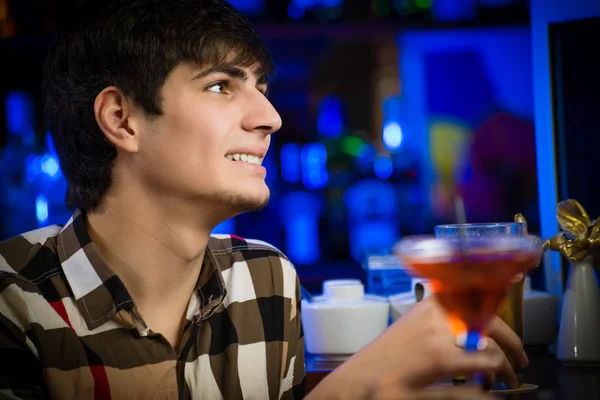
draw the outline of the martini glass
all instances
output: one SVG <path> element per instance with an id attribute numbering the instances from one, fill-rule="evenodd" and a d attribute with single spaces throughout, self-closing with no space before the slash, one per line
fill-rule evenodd
<path id="1" fill-rule="evenodd" d="M 541 238 L 533 236 L 477 237 L 461 235 L 457 239 L 437 238 L 433 236 L 415 236 L 402 239 L 395 248 L 395 253 L 408 268 L 409 273 L 429 280 L 432 290 L 451 320 L 456 320 L 462 323 L 467 332 L 464 346 L 467 351 L 477 351 L 482 338 L 486 335 L 486 326 L 496 312 L 508 293 L 508 287 L 513 277 L 519 273 L 525 274 L 537 265 L 543 253 Z M 483 376 L 479 373 L 473 380 L 478 383 L 483 383 Z"/>
<path id="2" fill-rule="evenodd" d="M 494 222 L 490 223 L 471 223 L 440 225 L 434 227 L 435 238 L 460 240 L 461 235 L 470 238 L 499 238 L 509 236 L 523 236 L 527 235 L 527 230 L 525 224 L 520 222 Z M 505 301 L 499 307 L 498 314 L 503 321 L 517 334 L 521 341 L 523 341 L 523 301 L 524 295 L 523 291 L 525 278 L 523 277 L 520 281 L 515 283 L 508 288 L 508 295 Z M 508 356 L 518 379 L 519 385 L 522 385 L 522 367 L 520 362 L 513 360 Z M 495 383 L 493 389 L 509 389 L 498 377 Z M 459 385 L 465 383 L 465 379 L 461 377 L 456 377 L 452 380 Z M 464 333 L 464 329 L 460 332 L 461 326 L 455 326 L 455 333 Z"/>

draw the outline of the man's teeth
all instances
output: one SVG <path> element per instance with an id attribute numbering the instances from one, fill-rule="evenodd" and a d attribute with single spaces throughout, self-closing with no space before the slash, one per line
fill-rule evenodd
<path id="1" fill-rule="evenodd" d="M 227 160 L 232 160 L 246 162 L 257 165 L 261 165 L 263 159 L 253 155 L 241 153 L 238 153 L 234 154 L 230 154 L 226 155 Z"/>

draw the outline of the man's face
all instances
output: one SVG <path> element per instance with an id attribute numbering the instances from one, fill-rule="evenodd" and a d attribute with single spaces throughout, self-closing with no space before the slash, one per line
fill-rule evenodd
<path id="1" fill-rule="evenodd" d="M 269 147 L 271 134 L 281 128 L 281 118 L 265 96 L 268 84 L 264 78 L 255 76 L 252 69 L 227 66 L 200 68 L 192 64 L 184 63 L 176 67 L 168 77 L 162 89 L 162 117 L 146 117 L 136 170 L 150 190 L 171 198 L 195 202 L 217 212 L 235 214 L 264 207 L 269 200 L 269 190 L 265 183 L 266 171 L 261 165 Z"/>

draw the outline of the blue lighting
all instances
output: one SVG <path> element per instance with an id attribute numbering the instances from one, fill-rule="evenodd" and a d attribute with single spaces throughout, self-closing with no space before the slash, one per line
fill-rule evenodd
<path id="1" fill-rule="evenodd" d="M 28 95 L 23 92 L 15 91 L 8 93 L 5 99 L 6 118 L 7 128 L 9 133 L 15 135 L 19 135 L 30 129 L 32 114 L 31 100 Z"/>
<path id="2" fill-rule="evenodd" d="M 373 168 L 373 164 L 376 154 L 376 150 L 374 146 L 370 144 L 366 143 L 361 147 L 357 160 L 358 165 L 361 170 L 365 172 L 370 172 Z"/>
<path id="3" fill-rule="evenodd" d="M 45 196 L 41 194 L 37 196 L 36 201 L 36 217 L 39 225 L 45 224 L 47 222 L 49 214 L 48 209 L 48 202 Z"/>
<path id="4" fill-rule="evenodd" d="M 366 143 L 360 148 L 359 158 L 361 161 L 363 160 L 367 162 L 373 162 L 374 159 L 376 154 L 376 150 L 374 146 L 372 144 Z"/>
<path id="5" fill-rule="evenodd" d="M 363 220 L 371 218 L 377 215 L 385 219 L 393 219 L 396 212 L 397 200 L 393 184 L 383 181 L 375 179 L 366 179 L 357 182 L 344 192 L 343 199 L 348 208 L 351 220 Z"/>
<path id="6" fill-rule="evenodd" d="M 231 5 L 241 12 L 246 14 L 253 15 L 258 15 L 264 10 L 265 4 L 264 0 L 228 0 Z"/>
<path id="7" fill-rule="evenodd" d="M 390 150 L 397 150 L 401 146 L 403 137 L 402 131 L 400 126 L 397 122 L 393 121 L 388 121 L 385 125 L 383 131 L 383 142 L 386 147 Z"/>
<path id="8" fill-rule="evenodd" d="M 333 94 L 322 99 L 318 107 L 317 127 L 319 134 L 325 137 L 332 138 L 338 137 L 342 132 L 343 127 L 342 114 L 342 104 L 340 99 Z"/>
<path id="9" fill-rule="evenodd" d="M 286 253 L 295 264 L 310 264 L 315 262 L 320 258 L 319 235 L 318 223 L 321 204 L 319 199 L 315 194 L 307 192 L 293 192 L 284 196 L 280 204 L 280 213 L 285 227 L 286 235 Z"/>
<path id="10" fill-rule="evenodd" d="M 60 170 L 58 162 L 56 159 L 48 154 L 44 154 L 44 156 L 42 156 L 41 163 L 41 170 L 51 178 L 56 177 Z"/>
<path id="11" fill-rule="evenodd" d="M 402 119 L 402 103 L 399 96 L 391 96 L 384 101 L 382 105 L 382 110 L 384 123 L 383 124 L 382 140 L 385 147 L 392 151 L 399 149 L 402 144 L 403 138 L 403 133 L 400 122 Z"/>
<path id="12" fill-rule="evenodd" d="M 391 158 L 383 156 L 380 156 L 375 159 L 374 166 L 374 171 L 376 176 L 382 179 L 388 179 L 392 174 L 393 170 L 393 166 Z"/>
<path id="13" fill-rule="evenodd" d="M 397 197 L 393 183 L 376 179 L 365 179 L 357 182 L 345 191 L 343 197 L 348 208 L 350 249 L 352 258 L 357 262 L 361 261 L 365 250 L 376 248 L 391 248 L 397 239 L 399 230 L 399 220 L 397 216 Z"/>
<path id="14" fill-rule="evenodd" d="M 344 0 L 321 0 L 321 3 L 323 7 L 330 8 L 338 7 L 342 5 L 343 1 Z"/>
<path id="15" fill-rule="evenodd" d="M 400 96 L 390 96 L 383 102 L 382 107 L 382 111 L 384 116 L 384 120 L 391 120 L 398 121 L 402 116 L 402 102 Z"/>
<path id="16" fill-rule="evenodd" d="M 318 218 L 308 213 L 301 213 L 291 218 L 289 224 L 289 233 L 293 239 L 288 242 L 287 247 L 288 253 L 295 263 L 302 264 L 309 264 L 317 261 L 320 256 L 318 241 L 314 239 L 318 237 Z"/>
<path id="17" fill-rule="evenodd" d="M 352 222 L 349 228 L 349 232 L 351 247 L 350 253 L 352 258 L 357 262 L 361 262 L 364 256 L 366 250 L 378 248 L 392 248 L 397 238 L 397 233 L 398 229 L 397 224 L 393 221 L 381 219 L 372 219 L 358 222 Z"/>
<path id="18" fill-rule="evenodd" d="M 47 152 L 40 156 L 33 153 L 28 155 L 25 161 L 25 174 L 26 180 L 30 183 L 34 183 L 40 178 L 44 180 L 46 184 L 53 184 L 57 181 L 63 178 L 55 148 L 53 144 L 52 139 L 48 132 L 46 135 L 46 148 Z"/>
<path id="19" fill-rule="evenodd" d="M 211 233 L 214 234 L 235 234 L 235 230 L 236 226 L 234 217 L 229 219 L 216 226 Z"/>
<path id="20" fill-rule="evenodd" d="M 290 5 L 287 10 L 288 14 L 291 18 L 298 19 L 302 18 L 305 14 L 305 9 L 294 5 Z"/>
<path id="21" fill-rule="evenodd" d="M 472 20 L 476 18 L 477 6 L 476 0 L 437 0 L 433 2 L 433 13 L 436 19 L 440 21 L 449 22 Z"/>
<path id="22" fill-rule="evenodd" d="M 287 143 L 281 147 L 280 155 L 281 163 L 280 161 L 282 179 L 287 182 L 294 183 L 300 182 L 301 178 L 300 149 L 299 145 L 292 143 Z"/>
<path id="23" fill-rule="evenodd" d="M 31 183 L 35 182 L 41 170 L 39 160 L 40 159 L 34 155 L 36 154 L 29 154 L 26 159 L 26 177 L 27 181 Z"/>
<path id="24" fill-rule="evenodd" d="M 323 144 L 319 143 L 313 143 L 311 144 L 306 144 L 301 151 L 302 175 L 302 183 L 309 189 L 316 189 L 324 187 L 327 183 L 328 179 L 328 174 L 326 169 L 327 153 Z"/>
<path id="25" fill-rule="evenodd" d="M 299 8 L 306 9 L 318 8 L 319 7 L 332 8 L 341 6 L 344 0 L 292 0 L 291 5 Z"/>
<path id="26" fill-rule="evenodd" d="M 46 148 L 49 154 L 54 157 L 57 158 L 57 155 L 55 147 L 53 143 L 53 140 L 50 132 L 48 131 L 45 136 L 45 138 Z"/>
<path id="27" fill-rule="evenodd" d="M 484 6 L 489 7 L 506 7 L 516 3 L 516 0 L 479 0 L 479 3 Z"/>
<path id="28" fill-rule="evenodd" d="M 276 158 L 277 158 L 275 151 L 268 151 L 263 161 L 262 166 L 266 169 L 267 173 L 266 180 L 267 185 L 271 187 L 271 186 L 276 184 L 279 179 L 279 170 L 280 164 Z"/>
<path id="29" fill-rule="evenodd" d="M 295 6 L 299 8 L 306 9 L 312 8 L 316 6 L 320 3 L 320 0 L 292 0 L 291 5 Z"/>

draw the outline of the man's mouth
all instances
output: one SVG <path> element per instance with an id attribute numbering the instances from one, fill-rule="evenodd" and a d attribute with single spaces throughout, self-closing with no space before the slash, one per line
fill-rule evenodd
<path id="1" fill-rule="evenodd" d="M 263 157 L 259 157 L 251 154 L 241 153 L 236 153 L 234 154 L 229 154 L 225 156 L 228 160 L 239 162 L 244 162 L 257 165 L 261 165 L 264 159 Z"/>

